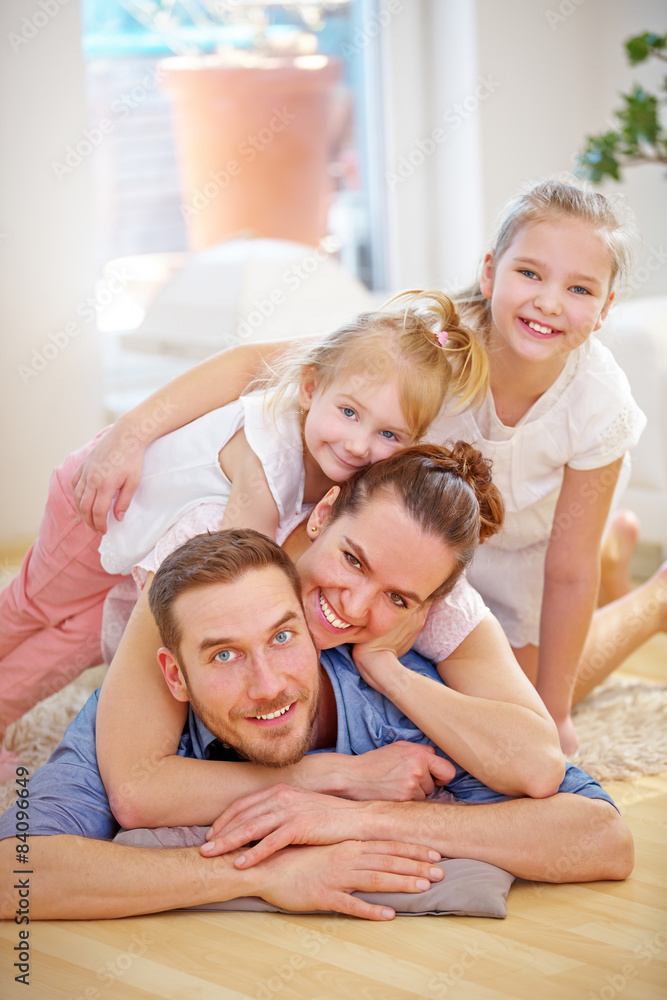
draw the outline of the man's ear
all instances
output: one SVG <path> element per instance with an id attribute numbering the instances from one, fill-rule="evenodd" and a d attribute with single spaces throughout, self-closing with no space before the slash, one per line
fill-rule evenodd
<path id="1" fill-rule="evenodd" d="M 161 668 L 167 684 L 174 698 L 179 701 L 184 702 L 189 702 L 189 698 L 186 686 L 179 666 L 169 650 L 165 647 L 160 647 L 157 654 L 158 661 Z"/>
<path id="2" fill-rule="evenodd" d="M 489 251 L 484 258 L 480 279 L 480 285 L 481 291 L 484 297 L 489 300 L 492 298 L 494 279 L 494 270 L 495 260 L 493 251 Z"/>
<path id="3" fill-rule="evenodd" d="M 328 519 L 331 512 L 331 507 L 338 496 L 340 492 L 340 487 L 336 485 L 331 488 L 324 497 L 320 500 L 311 513 L 308 519 L 308 536 L 313 540 L 317 537 Z"/>
<path id="4" fill-rule="evenodd" d="M 600 329 L 606 318 L 610 309 L 612 303 L 615 297 L 615 292 L 611 291 L 596 323 L 593 329 L 594 332 Z"/>

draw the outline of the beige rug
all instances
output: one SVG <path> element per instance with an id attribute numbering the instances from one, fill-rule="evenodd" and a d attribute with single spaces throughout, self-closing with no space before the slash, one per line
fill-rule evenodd
<path id="1" fill-rule="evenodd" d="M 581 743 L 578 753 L 571 760 L 600 781 L 622 780 L 667 771 L 667 686 L 615 676 L 609 679 L 574 710 L 574 721 Z M 87 671 L 65 688 L 39 704 L 8 729 L 7 746 L 32 773 L 45 762 L 62 737 L 66 727 L 103 679 L 107 667 L 101 666 Z M 0 813 L 16 799 L 14 781 L 0 783 Z"/>

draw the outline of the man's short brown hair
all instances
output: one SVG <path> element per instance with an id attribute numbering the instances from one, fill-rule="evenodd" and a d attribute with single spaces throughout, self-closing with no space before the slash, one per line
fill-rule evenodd
<path id="1" fill-rule="evenodd" d="M 182 625 L 173 613 L 174 602 L 183 593 L 215 583 L 233 583 L 247 572 L 274 566 L 284 572 L 301 606 L 301 590 L 299 577 L 292 561 L 281 548 L 264 535 L 252 529 L 232 529 L 193 537 L 172 552 L 160 566 L 151 584 L 148 599 L 163 643 L 177 658 L 182 637 Z"/>

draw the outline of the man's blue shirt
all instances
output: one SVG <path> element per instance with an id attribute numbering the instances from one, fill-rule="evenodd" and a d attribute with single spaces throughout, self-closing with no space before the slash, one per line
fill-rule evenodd
<path id="1" fill-rule="evenodd" d="M 98 692 L 94 692 L 66 731 L 63 740 L 44 766 L 29 778 L 29 834 L 34 835 L 68 834 L 100 839 L 112 839 L 120 828 L 114 817 L 97 766 L 95 737 Z M 338 727 L 336 751 L 349 754 L 361 754 L 400 740 L 434 745 L 392 702 L 364 682 L 356 670 L 348 646 L 322 652 L 321 661 L 331 681 L 337 705 Z M 202 759 L 240 759 L 213 735 L 191 709 L 179 744 L 178 755 Z M 447 786 L 457 799 L 469 803 L 502 801 L 508 797 L 489 788 L 454 763 L 456 767 L 455 777 Z M 593 778 L 569 763 L 559 792 L 570 792 L 615 803 Z M 441 682 L 434 665 L 411 650 L 401 661 L 411 669 Z M 0 840 L 16 834 L 15 809 L 10 807 L 0 819 Z M 143 765 L 137 761 L 137 775 Z M 448 756 L 435 748 L 442 757 Z"/>

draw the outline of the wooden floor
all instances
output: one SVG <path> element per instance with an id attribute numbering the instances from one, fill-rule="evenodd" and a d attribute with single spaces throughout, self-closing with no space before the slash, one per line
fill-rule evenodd
<path id="1" fill-rule="evenodd" d="M 636 869 L 628 881 L 559 886 L 516 882 L 509 894 L 507 919 L 403 917 L 383 925 L 339 916 L 303 917 L 272 914 L 175 913 L 111 921 L 31 923 L 29 989 L 14 980 L 19 927 L 10 922 L 0 923 L 0 997 L 4 1000 L 143 1000 L 152 996 L 177 1000 L 404 1000 L 448 998 L 478 1000 L 665 1000 L 667 993 L 667 775 L 608 785 L 636 837 Z M 664 682 L 667 672 L 667 636 L 657 636 L 634 657 L 627 672 Z"/>

